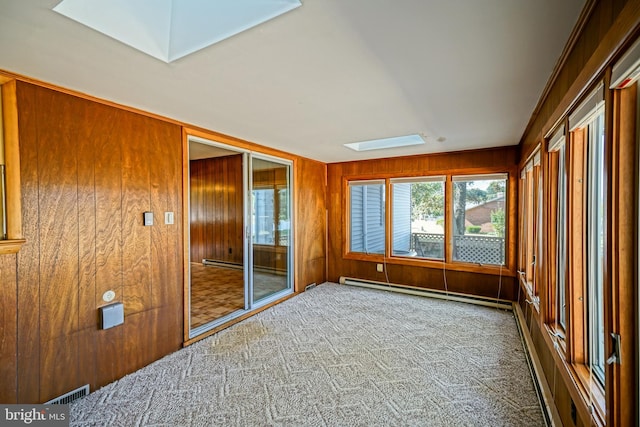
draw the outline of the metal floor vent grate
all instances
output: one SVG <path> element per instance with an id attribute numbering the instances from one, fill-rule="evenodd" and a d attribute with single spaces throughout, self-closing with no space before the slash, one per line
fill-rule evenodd
<path id="1" fill-rule="evenodd" d="M 53 399 L 44 404 L 68 404 L 76 400 L 89 394 L 90 390 L 89 384 L 88 384 Z"/>

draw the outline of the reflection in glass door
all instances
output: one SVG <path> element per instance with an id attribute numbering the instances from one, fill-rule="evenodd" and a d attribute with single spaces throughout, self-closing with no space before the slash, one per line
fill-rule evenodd
<path id="1" fill-rule="evenodd" d="M 290 175 L 291 165 L 278 160 L 257 157 L 253 156 L 251 164 L 251 179 L 252 187 L 251 196 L 252 275 L 252 300 L 257 305 L 262 305 L 280 296 L 280 294 L 291 289 L 291 267 L 292 262 L 291 237 Z"/>
<path id="2" fill-rule="evenodd" d="M 246 290 L 247 276 L 244 233 L 246 196 L 247 155 L 229 148 L 193 139 L 189 142 L 189 274 L 190 281 L 189 296 L 190 314 L 189 318 L 190 336 L 195 336 L 210 329 L 213 323 L 222 322 L 248 309 Z"/>
<path id="3" fill-rule="evenodd" d="M 187 251 L 185 251 L 186 279 L 188 286 L 185 296 L 188 307 L 185 324 L 188 328 L 186 336 L 191 339 L 291 293 L 293 264 L 291 206 L 291 162 L 265 156 L 190 135 L 187 156 L 189 160 L 187 211 L 189 220 L 186 236 Z"/>

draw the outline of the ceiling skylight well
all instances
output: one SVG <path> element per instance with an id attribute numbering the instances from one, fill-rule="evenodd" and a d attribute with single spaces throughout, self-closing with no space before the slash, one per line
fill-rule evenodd
<path id="1" fill-rule="evenodd" d="M 300 6 L 300 0 L 62 0 L 53 10 L 145 53 L 168 63 L 265 22 Z"/>
<path id="2" fill-rule="evenodd" d="M 415 134 L 404 136 L 387 138 L 344 144 L 347 147 L 356 151 L 362 151 L 382 149 L 394 148 L 424 144 L 425 142 L 421 135 Z"/>

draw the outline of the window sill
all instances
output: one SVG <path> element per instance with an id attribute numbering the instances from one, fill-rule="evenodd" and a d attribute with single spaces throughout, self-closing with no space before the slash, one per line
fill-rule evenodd
<path id="1" fill-rule="evenodd" d="M 355 253 L 354 252 L 343 254 L 344 259 L 372 262 L 428 268 L 451 271 L 458 271 L 475 273 L 508 277 L 515 277 L 517 273 L 505 266 L 474 264 L 461 262 L 444 262 L 443 260 L 395 256 L 387 257 L 381 254 L 377 254 Z"/>
<path id="2" fill-rule="evenodd" d="M 14 240 L 0 240 L 0 255 L 18 253 L 23 245 L 27 240 L 21 239 L 16 239 Z"/>

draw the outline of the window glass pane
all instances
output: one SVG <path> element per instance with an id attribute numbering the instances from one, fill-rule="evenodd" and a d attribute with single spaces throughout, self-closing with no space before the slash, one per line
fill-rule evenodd
<path id="1" fill-rule="evenodd" d="M 355 252 L 381 254 L 385 254 L 385 188 L 384 184 L 378 182 L 369 184 L 360 182 L 361 183 L 349 185 L 350 193 L 350 251 Z"/>
<path id="2" fill-rule="evenodd" d="M 257 244 L 274 245 L 275 241 L 274 212 L 274 189 L 258 189 L 253 191 L 253 218 L 252 222 L 253 226 L 253 242 Z"/>
<path id="3" fill-rule="evenodd" d="M 507 177 L 501 178 L 493 176 L 488 180 L 474 175 L 471 180 L 466 180 L 462 177 L 454 177 L 453 188 L 453 260 L 482 264 L 505 265 L 506 206 L 506 191 Z"/>
<path id="4" fill-rule="evenodd" d="M 278 209 L 278 220 L 277 222 L 279 246 L 288 246 L 291 225 L 289 215 L 289 191 L 288 187 L 279 187 L 277 191 L 279 200 Z M 287 181 L 287 186 L 290 184 Z"/>
<path id="5" fill-rule="evenodd" d="M 556 229 L 557 249 L 556 260 L 557 264 L 556 275 L 556 293 L 557 299 L 556 314 L 556 318 L 561 326 L 566 329 L 566 276 L 567 254 L 567 183 L 565 162 L 566 156 L 566 147 L 563 145 L 557 152 L 558 158 L 557 219 Z"/>
<path id="6" fill-rule="evenodd" d="M 589 125 L 588 157 L 587 172 L 587 255 L 587 289 L 589 300 L 589 309 L 587 313 L 589 331 L 591 368 L 598 379 L 604 385 L 604 366 L 605 362 L 604 349 L 604 303 L 603 299 L 604 285 L 604 265 L 606 258 L 605 248 L 606 212 L 606 202 L 604 188 L 605 171 L 604 164 L 604 113 L 602 110 Z"/>
<path id="7" fill-rule="evenodd" d="M 432 182 L 400 182 L 392 184 L 393 203 L 392 208 L 392 221 L 393 231 L 392 253 L 396 256 L 408 256 L 421 258 L 444 259 L 444 215 L 445 211 L 444 198 L 444 181 Z"/>

